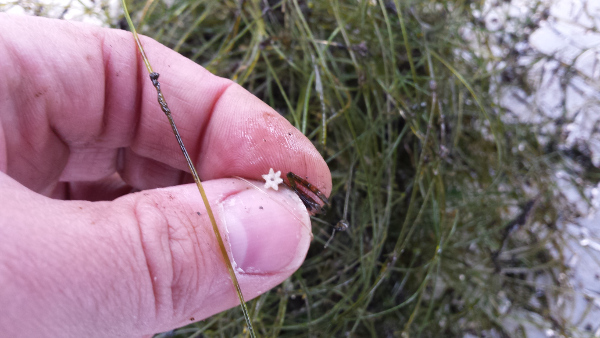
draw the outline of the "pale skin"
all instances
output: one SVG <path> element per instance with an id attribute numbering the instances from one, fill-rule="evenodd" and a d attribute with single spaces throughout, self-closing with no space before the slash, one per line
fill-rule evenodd
<path id="1" fill-rule="evenodd" d="M 224 265 L 205 210 L 195 186 L 190 181 L 185 162 L 163 113 L 130 33 L 56 20 L 0 15 L 0 238 L 0 330 L 9 337 L 49 336 L 72 337 L 140 337 L 182 326 L 235 306 L 238 301 Z M 216 76 L 151 39 L 141 38 L 154 70 L 160 73 L 161 85 L 183 139 L 201 177 L 221 229 L 232 257 L 239 267 L 238 278 L 247 301 L 268 290 L 289 277 L 303 262 L 311 239 L 309 215 L 298 197 L 287 189 L 260 193 L 234 176 L 257 181 L 272 168 L 304 177 L 327 196 L 331 190 L 331 175 L 323 159 L 307 139 L 275 111 L 235 83 Z"/>

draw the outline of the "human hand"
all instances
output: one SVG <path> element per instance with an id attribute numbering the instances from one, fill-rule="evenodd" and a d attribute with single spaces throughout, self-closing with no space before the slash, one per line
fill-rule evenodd
<path id="1" fill-rule="evenodd" d="M 183 326 L 239 304 L 221 256 L 200 196 L 194 184 L 172 186 L 190 181 L 185 162 L 162 111 L 130 33 L 63 21 L 0 15 L 0 229 L 0 331 L 8 337 L 51 336 L 70 337 L 142 336 Z M 306 255 L 311 237 L 309 215 L 297 196 L 288 190 L 261 192 L 233 176 L 259 180 L 270 168 L 304 176 L 328 196 L 331 189 L 331 175 L 323 159 L 307 139 L 275 111 L 236 84 L 216 76 L 151 39 L 141 38 L 154 69 L 161 74 L 161 86 L 188 150 L 197 167 L 226 244 L 239 268 L 238 278 L 247 301 L 283 281 L 299 267 Z"/>

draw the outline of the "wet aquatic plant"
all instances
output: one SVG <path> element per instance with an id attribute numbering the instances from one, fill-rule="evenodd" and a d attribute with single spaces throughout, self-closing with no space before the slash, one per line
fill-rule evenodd
<path id="1" fill-rule="evenodd" d="M 554 252 L 560 252 L 562 240 L 556 226 L 561 199 L 556 193 L 550 168 L 557 159 L 543 150 L 525 125 L 502 123 L 502 112 L 489 96 L 490 77 L 485 68 L 486 60 L 469 49 L 460 32 L 467 26 L 485 32 L 471 12 L 476 7 L 462 1 L 229 1 L 221 2 L 181 0 L 168 5 L 159 1 L 138 3 L 138 10 L 143 12 L 143 32 L 182 53 L 214 73 L 233 79 L 276 109 L 316 144 L 332 170 L 334 183 L 329 214 L 313 218 L 314 241 L 303 267 L 279 287 L 248 303 L 257 333 L 264 336 L 422 336 L 480 334 L 490 331 L 513 335 L 506 328 L 505 318 L 523 313 L 550 318 L 545 305 L 564 287 L 558 275 L 566 270 Z M 164 335 L 186 337 L 242 334 L 242 318 L 237 308 Z M 324 247 L 335 225 L 344 218 L 350 227 Z M 562 322 L 556 328 L 567 333 L 568 325 Z"/>
<path id="2" fill-rule="evenodd" d="M 489 94 L 494 74 L 488 73 L 486 56 L 472 50 L 472 42 L 463 38 L 467 30 L 485 45 L 487 30 L 477 14 L 478 5 L 469 1 L 397 0 L 352 1 L 348 0 L 159 1 L 128 1 L 141 32 L 162 42 L 220 76 L 231 78 L 272 106 L 314 142 L 332 170 L 334 186 L 327 215 L 313 217 L 314 242 L 302 267 L 280 286 L 249 302 L 249 310 L 256 331 L 260 336 L 315 337 L 348 336 L 454 336 L 494 334 L 505 336 L 524 335 L 525 321 L 548 323 L 557 333 L 572 335 L 569 322 L 554 315 L 555 298 L 569 289 L 562 250 L 564 242 L 558 223 L 567 216 L 568 205 L 556 186 L 553 168 L 564 163 L 563 154 L 540 144 L 528 124 L 504 123 L 503 111 Z M 164 337 L 243 336 L 244 318 L 238 307 L 204 320 L 158 336 Z M 324 247 L 340 219 L 349 227 Z"/>

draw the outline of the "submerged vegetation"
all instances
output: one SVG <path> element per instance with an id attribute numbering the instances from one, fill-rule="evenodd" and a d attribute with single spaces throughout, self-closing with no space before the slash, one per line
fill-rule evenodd
<path id="1" fill-rule="evenodd" d="M 137 4 L 141 30 L 219 75 L 231 78 L 271 105 L 314 142 L 326 160 L 333 174 L 332 208 L 327 215 L 313 220 L 315 239 L 303 266 L 287 282 L 248 303 L 259 336 L 424 336 L 496 333 L 512 336 L 518 332 L 504 332 L 506 316 L 540 316 L 551 321 L 557 331 L 567 332 L 566 324 L 549 315 L 548 306 L 562 287 L 559 275 L 565 270 L 560 256 L 561 240 L 556 227 L 560 202 L 549 168 L 559 159 L 545 152 L 525 125 L 501 123 L 501 112 L 488 95 L 491 75 L 485 72 L 487 60 L 481 59 L 462 38 L 461 28 L 484 31 L 484 26 L 471 14 L 476 5 L 462 1 L 224 1 L 180 1 L 168 5 L 158 2 Z M 243 318 L 239 309 L 234 309 L 164 335 L 185 337 L 207 335 L 231 336 L 243 333 Z M 323 249 L 335 223 L 346 219 L 350 227 Z"/>
<path id="2" fill-rule="evenodd" d="M 562 287 L 560 275 L 564 269 L 557 223 L 561 201 L 549 168 L 560 158 L 546 152 L 526 126 L 502 123 L 502 112 L 488 95 L 492 74 L 486 73 L 486 60 L 478 56 L 463 39 L 461 29 L 486 30 L 472 12 L 476 5 L 466 1 L 300 1 L 178 1 L 168 5 L 161 1 L 132 3 L 142 31 L 221 76 L 231 78 L 273 107 L 315 143 L 333 173 L 332 207 L 326 216 L 313 219 L 314 240 L 305 263 L 289 280 L 247 304 L 259 336 L 386 336 L 391 337 L 481 334 L 488 332 L 513 336 L 519 332 L 505 332 L 505 318 L 536 316 L 551 322 L 556 331 L 567 333 L 569 325 L 548 313 L 548 306 Z M 193 337 L 243 334 L 244 324 L 240 309 L 236 308 L 161 336 Z M 350 226 L 324 248 L 335 223 L 345 219 Z"/>
<path id="3" fill-rule="evenodd" d="M 227 1 L 196 0 L 150 1 L 135 0 L 127 3 L 140 32 L 163 43 L 220 76 L 231 78 L 274 108 L 313 141 L 329 165 L 333 178 L 332 206 L 326 215 L 313 218 L 314 240 L 303 266 L 280 286 L 247 303 L 258 336 L 313 337 L 351 336 L 360 337 L 458 336 L 471 335 L 524 336 L 523 322 L 530 320 L 547 323 L 559 334 L 572 335 L 570 324 L 549 310 L 559 294 L 567 289 L 559 218 L 565 218 L 565 201 L 555 185 L 554 168 L 564 160 L 559 151 L 541 145 L 527 124 L 504 123 L 503 113 L 490 95 L 494 74 L 488 73 L 487 59 L 472 49 L 473 41 L 464 41 L 466 28 L 485 45 L 486 26 L 474 13 L 480 4 L 462 0 L 271 0 Z M 204 320 L 158 336 L 162 337 L 244 336 L 244 319 L 238 307 Z M 342 220 L 350 226 L 327 244 L 334 226 Z"/>

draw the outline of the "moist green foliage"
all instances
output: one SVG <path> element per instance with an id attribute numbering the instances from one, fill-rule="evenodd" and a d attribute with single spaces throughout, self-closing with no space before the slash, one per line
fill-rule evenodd
<path id="1" fill-rule="evenodd" d="M 328 163 L 333 175 L 332 209 L 313 221 L 314 240 L 305 263 L 287 282 L 248 303 L 258 336 L 322 337 L 343 336 L 393 337 L 480 334 L 490 330 L 512 336 L 520 332 L 504 332 L 503 318 L 530 313 L 549 319 L 548 306 L 553 291 L 560 291 L 559 273 L 563 271 L 560 254 L 560 239 L 555 230 L 558 200 L 548 167 L 557 159 L 544 153 L 526 126 L 501 123 L 501 113 L 488 97 L 490 75 L 486 73 L 486 61 L 479 58 L 461 37 L 461 29 L 467 27 L 484 35 L 482 24 L 471 15 L 475 5 L 467 1 L 355 1 L 254 0 L 250 1 L 200 1 L 180 0 L 167 7 L 163 2 L 133 3 L 131 8 L 142 33 L 155 38 L 221 76 L 232 78 L 278 111 L 313 141 Z M 238 308 L 160 336 L 166 337 L 233 336 L 243 333 L 244 321 Z M 338 232 L 328 247 L 323 249 L 335 223 L 345 218 L 351 226 L 346 232 Z M 562 321 L 551 317 L 555 330 L 566 332 Z"/>

